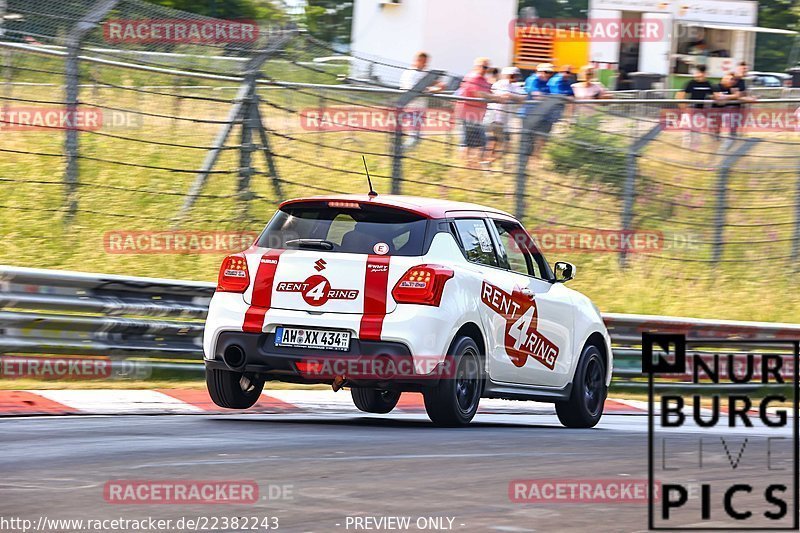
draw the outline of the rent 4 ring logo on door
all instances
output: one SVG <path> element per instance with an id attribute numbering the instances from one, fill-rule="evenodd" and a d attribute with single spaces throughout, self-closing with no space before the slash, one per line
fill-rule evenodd
<path id="1" fill-rule="evenodd" d="M 553 371 L 559 352 L 557 346 L 538 332 L 538 313 L 536 303 L 532 296 L 525 295 L 520 288 L 515 286 L 511 294 L 502 289 L 484 281 L 481 292 L 481 298 L 484 304 L 502 316 L 506 322 L 505 326 L 504 345 L 507 354 L 516 367 L 524 366 L 529 356 Z"/>
<path id="2" fill-rule="evenodd" d="M 276 290 L 279 292 L 291 292 L 300 293 L 306 303 L 312 306 L 320 306 L 325 304 L 329 300 L 354 300 L 358 297 L 359 291 L 355 289 L 342 289 L 332 288 L 329 280 L 325 277 L 321 275 L 313 275 L 301 282 L 281 282 L 277 284 Z"/>

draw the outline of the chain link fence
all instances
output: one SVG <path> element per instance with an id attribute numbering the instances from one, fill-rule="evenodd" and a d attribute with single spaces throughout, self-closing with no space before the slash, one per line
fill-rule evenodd
<path id="1" fill-rule="evenodd" d="M 800 136 L 798 132 L 800 93 L 779 88 L 747 106 L 746 113 L 782 118 L 787 122 L 731 129 L 680 125 L 681 118 L 695 113 L 667 91 L 609 93 L 610 99 L 572 102 L 556 98 L 488 103 L 463 97 L 389 88 L 370 75 L 369 63 L 405 70 L 374 58 L 345 56 L 294 27 L 256 28 L 253 39 L 155 39 L 124 31 L 145 21 L 203 27 L 216 21 L 132 0 L 85 2 L 46 2 L 10 0 L 5 3 L 0 50 L 3 56 L 0 133 L 0 223 L 9 258 L 48 255 L 56 266 L 75 267 L 74 259 L 108 251 L 107 234 L 111 230 L 149 231 L 175 229 L 259 231 L 281 199 L 312 194 L 367 192 L 361 156 L 365 155 L 378 191 L 471 201 L 503 208 L 523 219 L 548 255 L 566 255 L 579 264 L 634 266 L 693 280 L 720 274 L 705 267 L 723 267 L 727 276 L 748 276 L 765 261 L 783 271 L 795 269 L 800 235 Z M 142 272 L 168 276 L 194 269 L 192 256 L 175 255 L 164 272 Z M 112 259 L 116 268 L 138 272 L 139 258 L 122 254 Z M 457 87 L 457 74 L 437 73 L 444 86 Z"/>

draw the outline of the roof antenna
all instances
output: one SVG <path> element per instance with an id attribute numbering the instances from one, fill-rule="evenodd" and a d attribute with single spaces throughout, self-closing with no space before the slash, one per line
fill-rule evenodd
<path id="1" fill-rule="evenodd" d="M 370 176 L 365 157 L 366 156 L 362 155 L 362 159 L 364 164 L 366 174 L 369 186 L 369 190 L 368 195 L 371 198 L 377 197 L 378 193 L 374 190 L 372 185 Z"/>

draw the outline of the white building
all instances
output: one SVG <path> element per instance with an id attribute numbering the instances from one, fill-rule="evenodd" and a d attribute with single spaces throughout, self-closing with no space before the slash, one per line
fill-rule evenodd
<path id="1" fill-rule="evenodd" d="M 687 75 L 692 64 L 706 63 L 709 76 L 718 77 L 735 67 L 740 60 L 753 64 L 756 32 L 785 33 L 796 33 L 786 30 L 757 27 L 758 2 L 751 0 L 589 0 L 589 18 L 593 20 L 654 21 L 662 25 L 666 30 L 663 38 L 636 42 L 592 41 L 590 48 L 590 60 L 613 69 L 619 68 L 628 72 L 646 72 L 664 75 L 675 73 Z M 696 45 L 702 41 L 702 49 Z"/>
<path id="2" fill-rule="evenodd" d="M 430 68 L 462 75 L 469 71 L 475 58 L 481 56 L 489 57 L 493 64 L 502 67 L 512 63 L 513 45 L 510 33 L 518 8 L 517 0 L 355 0 L 353 11 L 351 52 L 354 56 L 406 67 L 410 64 L 416 51 L 425 51 L 431 55 Z M 351 73 L 356 78 L 376 77 L 382 82 L 393 85 L 397 84 L 402 69 L 355 60 Z"/>

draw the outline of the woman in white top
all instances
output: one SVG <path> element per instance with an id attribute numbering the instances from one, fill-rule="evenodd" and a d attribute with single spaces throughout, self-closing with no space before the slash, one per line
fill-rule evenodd
<path id="1" fill-rule="evenodd" d="M 578 82 L 571 85 L 574 94 L 575 100 L 608 98 L 607 90 L 603 84 L 594 80 L 594 68 L 590 65 L 586 65 L 580 68 L 578 75 Z"/>

